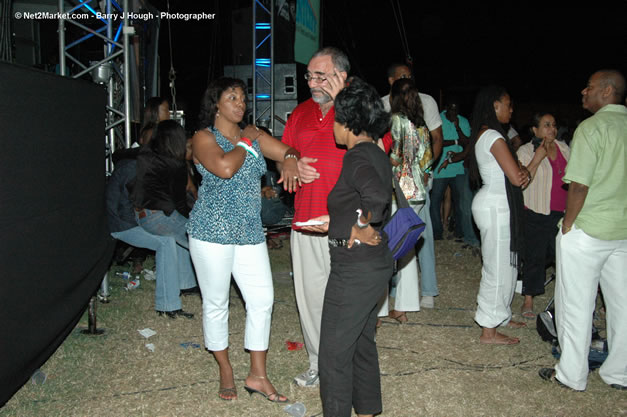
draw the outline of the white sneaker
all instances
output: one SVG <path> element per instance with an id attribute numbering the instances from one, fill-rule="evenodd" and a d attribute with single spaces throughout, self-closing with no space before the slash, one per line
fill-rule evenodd
<path id="1" fill-rule="evenodd" d="M 420 302 L 420 307 L 425 308 L 431 309 L 434 308 L 434 297 L 432 296 L 422 296 Z"/>
<path id="2" fill-rule="evenodd" d="M 319 385 L 319 375 L 317 370 L 310 369 L 299 375 L 294 378 L 294 382 L 298 385 L 302 387 L 314 387 Z"/>

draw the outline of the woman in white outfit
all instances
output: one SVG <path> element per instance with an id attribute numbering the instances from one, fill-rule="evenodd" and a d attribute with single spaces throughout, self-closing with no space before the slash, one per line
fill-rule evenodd
<path id="1" fill-rule="evenodd" d="M 480 343 L 489 344 L 510 345 L 519 343 L 519 339 L 497 332 L 497 327 L 503 325 L 513 328 L 525 327 L 524 323 L 511 321 L 511 307 L 517 276 L 518 254 L 522 247 L 522 228 L 520 223 L 523 207 L 521 187 L 525 187 L 529 181 L 529 172 L 517 162 L 502 125 L 509 122 L 513 111 L 509 94 L 502 87 L 490 86 L 482 89 L 477 96 L 474 109 L 471 142 L 470 174 L 472 181 L 483 184 L 472 202 L 472 213 L 481 235 L 481 248 L 483 261 L 481 282 L 477 300 L 478 305 L 475 320 L 482 328 Z"/>

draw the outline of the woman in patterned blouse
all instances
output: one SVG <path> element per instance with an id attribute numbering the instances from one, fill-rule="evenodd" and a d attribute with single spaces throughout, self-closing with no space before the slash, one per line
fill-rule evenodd
<path id="1" fill-rule="evenodd" d="M 191 213 L 187 228 L 189 235 L 190 249 L 203 299 L 203 325 L 205 345 L 213 353 L 220 369 L 220 388 L 218 394 L 221 399 L 232 400 L 237 397 L 233 372 L 228 353 L 228 326 L 230 282 L 232 275 L 240 290 L 246 305 L 245 348 L 250 352 L 251 366 L 244 388 L 251 394 L 257 393 L 274 402 L 286 402 L 287 398 L 277 392 L 266 374 L 266 357 L 268 348 L 273 298 L 273 286 L 265 238 L 261 221 L 261 177 L 266 171 L 265 157 L 282 163 L 281 182 L 290 193 L 299 186 L 298 152 L 253 126 L 242 127 L 246 108 L 246 85 L 240 80 L 222 77 L 210 83 L 201 102 L 200 124 L 202 128 L 192 137 L 193 159 L 202 178 L 197 200 Z"/>

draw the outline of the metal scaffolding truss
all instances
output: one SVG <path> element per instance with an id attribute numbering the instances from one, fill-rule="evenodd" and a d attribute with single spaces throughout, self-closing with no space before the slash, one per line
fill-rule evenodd
<path id="1" fill-rule="evenodd" d="M 122 6 L 114 0 L 102 0 L 99 7 L 97 0 L 80 0 L 74 5 L 66 9 L 64 0 L 59 0 L 58 5 L 60 14 L 58 25 L 59 47 L 59 59 L 61 74 L 74 78 L 79 78 L 89 73 L 96 82 L 102 84 L 106 87 L 108 95 L 105 116 L 106 120 L 105 131 L 105 139 L 108 152 L 106 167 L 109 173 L 112 169 L 110 156 L 117 147 L 129 147 L 131 139 L 131 122 L 130 111 L 131 107 L 129 49 L 129 36 L 134 35 L 134 27 L 129 25 L 128 0 L 122 0 Z M 103 41 L 103 57 L 97 61 L 86 62 L 75 51 L 79 45 L 94 38 Z M 72 40 L 66 39 L 66 24 L 76 26 L 84 35 Z M 89 27 L 72 17 L 83 17 L 87 14 L 98 22 L 98 28 Z M 68 60 L 73 64 L 68 66 Z"/>
<path id="2" fill-rule="evenodd" d="M 252 113 L 253 123 L 267 126 L 274 134 L 275 113 L 274 105 L 274 0 L 268 1 L 270 9 L 259 0 L 252 0 L 252 15 L 253 21 L 252 52 L 253 67 L 252 88 Z"/>

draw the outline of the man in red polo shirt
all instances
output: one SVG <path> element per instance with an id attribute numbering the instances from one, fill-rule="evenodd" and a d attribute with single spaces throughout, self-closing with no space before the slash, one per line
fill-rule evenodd
<path id="1" fill-rule="evenodd" d="M 295 211 L 291 237 L 291 247 L 295 292 L 304 339 L 310 360 L 309 370 L 295 377 L 294 381 L 300 386 L 313 387 L 318 386 L 318 355 L 322 309 L 325 291 L 330 269 L 330 259 L 327 235 L 302 230 L 296 223 L 301 222 L 327 214 L 327 197 L 340 175 L 343 157 L 346 149 L 336 146 L 333 133 L 334 117 L 333 99 L 345 85 L 350 66 L 347 56 L 337 48 L 325 47 L 316 52 L 309 62 L 305 76 L 308 82 L 312 97 L 295 108 L 287 122 L 282 139 L 284 143 L 298 150 L 301 156 L 299 167 L 302 185 L 296 194 L 294 203 Z"/>

